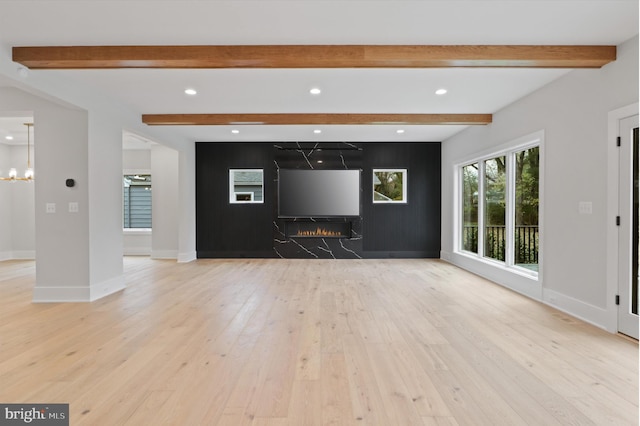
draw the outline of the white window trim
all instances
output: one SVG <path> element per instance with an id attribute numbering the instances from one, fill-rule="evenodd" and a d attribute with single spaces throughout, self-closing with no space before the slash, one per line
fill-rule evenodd
<path id="1" fill-rule="evenodd" d="M 372 171 L 372 180 L 375 182 L 373 179 L 375 177 L 375 173 L 378 172 L 401 173 L 403 181 L 402 182 L 403 187 L 402 190 L 402 200 L 375 200 L 375 190 L 372 194 L 372 203 L 377 204 L 407 204 L 408 202 L 407 198 L 408 188 L 408 168 L 374 168 Z"/>
<path id="2" fill-rule="evenodd" d="M 152 228 L 123 228 L 123 235 L 140 235 L 138 236 L 147 235 L 151 235 L 152 233 Z"/>
<path id="3" fill-rule="evenodd" d="M 518 138 L 494 148 L 475 153 L 466 157 L 454 165 L 454 210 L 456 217 L 454 222 L 453 243 L 454 256 L 459 260 L 453 263 L 464 264 L 466 268 L 480 275 L 502 284 L 514 290 L 541 300 L 544 254 L 544 188 L 545 144 L 544 129 Z M 536 146 L 540 147 L 539 186 L 539 242 L 538 273 L 515 265 L 508 265 L 512 258 L 512 251 L 511 244 L 507 245 L 506 262 L 494 260 L 483 256 L 484 246 L 484 214 L 484 195 L 484 161 L 505 155 L 507 159 L 507 216 L 506 220 L 507 232 L 513 234 L 512 224 L 513 220 L 515 191 L 513 184 L 515 169 L 513 156 L 509 154 L 528 149 Z M 473 253 L 462 249 L 461 242 L 463 218 L 460 213 L 463 205 L 461 185 L 462 181 L 462 167 L 475 163 L 478 163 L 478 209 L 479 213 L 478 222 L 478 253 Z M 511 282 L 508 277 L 518 278 Z M 512 234 L 509 241 L 513 241 Z"/>
<path id="4" fill-rule="evenodd" d="M 236 168 L 232 169 L 229 169 L 228 177 L 229 189 L 229 204 L 264 204 L 264 169 L 248 168 Z M 239 194 L 248 194 L 248 192 L 236 192 L 233 179 L 233 173 L 237 171 L 238 172 L 260 172 L 262 177 L 261 192 L 261 200 L 254 200 L 254 195 L 251 191 L 251 200 L 237 200 L 236 195 Z"/>

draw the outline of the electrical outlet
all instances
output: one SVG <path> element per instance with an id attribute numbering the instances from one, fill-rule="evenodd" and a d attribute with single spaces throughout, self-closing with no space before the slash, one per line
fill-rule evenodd
<path id="1" fill-rule="evenodd" d="M 68 209 L 70 213 L 77 213 L 79 210 L 78 202 L 69 202 Z"/>
<path id="2" fill-rule="evenodd" d="M 56 213 L 56 204 L 54 203 L 46 203 L 46 213 Z"/>

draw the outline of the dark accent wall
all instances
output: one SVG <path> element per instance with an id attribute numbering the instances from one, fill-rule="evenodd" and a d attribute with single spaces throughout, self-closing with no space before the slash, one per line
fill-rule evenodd
<path id="1" fill-rule="evenodd" d="M 272 213 L 274 208 L 275 176 L 273 149 L 272 145 L 267 143 L 196 143 L 196 244 L 197 256 L 201 258 L 232 257 L 273 257 L 272 230 Z M 236 168 L 264 168 L 264 204 L 229 204 L 229 169 Z"/>
<path id="2" fill-rule="evenodd" d="M 368 143 L 364 150 L 363 175 L 368 177 L 363 179 L 365 199 L 363 203 L 363 253 L 365 257 L 421 257 L 440 258 L 441 186 L 441 143 L 397 143 Z M 406 204 L 375 204 L 371 202 L 373 187 L 372 173 L 374 168 L 390 168 L 407 169 L 408 191 Z"/>
<path id="3" fill-rule="evenodd" d="M 325 143 L 330 161 L 323 167 L 330 168 L 362 168 L 361 217 L 354 220 L 354 239 L 299 239 L 295 241 L 284 239 L 279 227 L 283 224 L 277 217 L 277 167 L 308 167 L 307 160 L 288 143 L 274 145 L 267 143 L 220 143 L 196 142 L 196 250 L 199 258 L 231 257 L 330 257 L 345 258 L 354 257 L 375 258 L 398 257 L 440 257 L 441 171 L 440 143 L 361 143 L 351 146 L 359 149 L 341 152 L 340 143 Z M 408 204 L 372 204 L 373 185 L 372 172 L 374 168 L 408 168 Z M 228 173 L 231 168 L 264 168 L 264 204 L 229 204 Z M 318 145 L 300 144 L 305 149 Z M 307 251 L 311 246 L 314 256 Z"/>

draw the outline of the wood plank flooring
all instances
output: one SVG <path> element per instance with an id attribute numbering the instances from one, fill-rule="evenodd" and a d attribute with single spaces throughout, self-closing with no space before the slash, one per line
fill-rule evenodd
<path id="1" fill-rule="evenodd" d="M 71 304 L 33 304 L 34 263 L 29 261 L 0 262 L 0 403 L 70 403 L 71 425 L 227 425 L 231 426 L 368 425 L 546 425 L 638 425 L 638 342 L 613 335 L 438 260 L 295 260 L 273 259 L 245 260 L 200 260 L 186 264 L 128 256 L 125 261 L 126 290 L 93 303 Z"/>

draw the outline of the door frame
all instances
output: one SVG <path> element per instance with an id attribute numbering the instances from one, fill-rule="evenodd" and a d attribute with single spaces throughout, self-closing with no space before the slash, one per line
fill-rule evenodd
<path id="1" fill-rule="evenodd" d="M 619 181 L 620 192 L 619 207 L 620 224 L 619 229 L 619 263 L 618 290 L 620 297 L 620 303 L 618 307 L 618 332 L 638 339 L 638 316 L 631 314 L 632 296 L 630 284 L 633 279 L 633 256 L 634 252 L 633 241 L 634 232 L 633 225 L 634 221 L 633 186 L 633 172 L 634 154 L 634 140 L 633 131 L 638 128 L 638 114 L 620 121 L 620 133 L 622 145 L 619 149 L 620 154 Z"/>
<path id="2" fill-rule="evenodd" d="M 608 117 L 607 158 L 607 214 L 606 219 L 607 239 L 606 243 L 607 249 L 607 272 L 606 277 L 607 281 L 606 302 L 606 321 L 605 328 L 612 333 L 618 333 L 618 305 L 616 305 L 616 297 L 618 293 L 619 279 L 619 228 L 616 224 L 616 218 L 619 214 L 620 192 L 619 171 L 619 149 L 617 145 L 620 121 L 624 119 L 638 114 L 639 104 L 635 103 L 609 112 Z"/>

